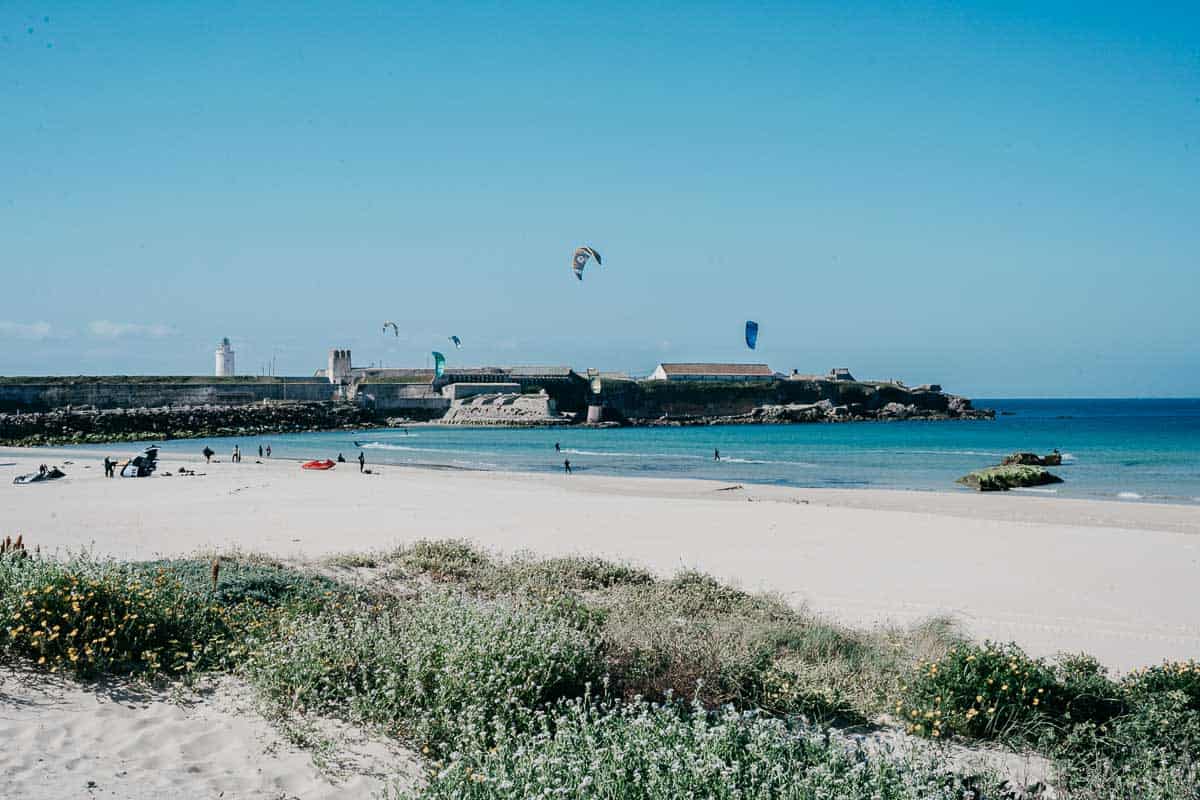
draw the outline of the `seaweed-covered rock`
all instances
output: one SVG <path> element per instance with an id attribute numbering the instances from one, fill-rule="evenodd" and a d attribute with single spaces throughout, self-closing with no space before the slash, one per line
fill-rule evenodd
<path id="1" fill-rule="evenodd" d="M 983 491 L 996 491 L 1061 483 L 1062 479 L 1039 466 L 1020 464 L 995 466 L 973 471 L 958 479 L 958 483 Z"/>

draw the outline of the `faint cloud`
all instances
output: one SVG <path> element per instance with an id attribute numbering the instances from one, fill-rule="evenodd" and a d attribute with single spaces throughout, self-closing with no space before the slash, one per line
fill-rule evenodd
<path id="1" fill-rule="evenodd" d="M 19 339 L 29 341 L 43 341 L 54 337 L 53 327 L 48 323 L 43 321 L 29 323 L 23 323 L 0 320 L 0 337 Z"/>
<path id="2" fill-rule="evenodd" d="M 175 333 L 169 326 L 162 324 L 147 324 L 116 322 L 105 320 L 97 320 L 89 323 L 88 330 L 94 337 L 106 339 L 115 339 L 131 337 L 165 338 Z"/>

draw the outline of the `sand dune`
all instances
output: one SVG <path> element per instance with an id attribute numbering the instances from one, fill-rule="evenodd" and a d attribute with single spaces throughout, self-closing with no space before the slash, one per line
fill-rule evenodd
<path id="1" fill-rule="evenodd" d="M 250 708 L 247 691 L 233 680 L 224 679 L 203 692 L 155 692 L 116 682 L 85 686 L 39 674 L 5 670 L 0 677 L 0 796 L 30 800 L 60 800 L 64 798 L 120 798 L 124 800 L 242 798 L 249 800 L 371 798 L 385 786 L 385 773 L 412 771 L 415 763 L 394 745 L 339 727 L 338 748 L 345 780 L 329 777 L 315 766 L 310 754 L 293 746 Z"/>

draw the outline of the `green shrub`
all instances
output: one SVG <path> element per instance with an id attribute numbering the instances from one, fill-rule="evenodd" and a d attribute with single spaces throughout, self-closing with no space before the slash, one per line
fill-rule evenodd
<path id="1" fill-rule="evenodd" d="M 212 600 L 221 606 L 232 606 L 252 602 L 271 607 L 302 606 L 313 608 L 320 606 L 331 596 L 345 593 L 345 588 L 330 579 L 275 565 L 244 561 L 234 558 L 221 558 L 219 578 L 215 592 L 211 592 L 212 562 L 200 559 L 165 560 L 137 563 L 130 566 L 147 575 L 166 574 L 177 580 L 195 595 L 211 596 Z"/>
<path id="2" fill-rule="evenodd" d="M 708 576 L 689 572 L 665 582 L 620 587 L 598 599 L 604 611 L 604 651 L 615 688 L 627 698 L 642 696 L 657 700 L 670 696 L 696 698 L 710 706 L 731 703 L 748 708 L 763 698 L 765 674 L 772 667 L 782 627 L 795 623 L 794 611 L 776 600 L 753 596 L 721 584 Z"/>
<path id="3" fill-rule="evenodd" d="M 1200 711 L 1200 662 L 1190 660 L 1185 662 L 1170 662 L 1133 671 L 1122 680 L 1121 688 L 1133 704 L 1144 702 L 1152 696 L 1172 692 L 1180 692 L 1186 709 Z"/>
<path id="4" fill-rule="evenodd" d="M 671 705 L 664 707 L 641 702 L 596 707 L 582 699 L 557 707 L 532 733 L 498 738 L 494 749 L 465 752 L 447 762 L 438 762 L 420 797 L 430 800 L 485 798 L 496 800 L 539 797 L 606 798 L 667 800 L 676 798 L 814 800 L 830 798 L 886 798 L 896 800 L 958 800 L 976 791 L 990 797 L 998 782 L 990 774 L 967 779 L 928 759 L 895 754 L 882 745 L 870 749 L 830 734 L 791 728 L 780 720 L 739 713 L 729 708 L 712 714 Z"/>
<path id="5" fill-rule="evenodd" d="M 248 661 L 248 676 L 281 712 L 319 710 L 381 724 L 415 742 L 434 749 L 489 741 L 497 727 L 513 731 L 527 725 L 537 711 L 558 698 L 582 695 L 585 685 L 602 677 L 595 633 L 578 627 L 557 612 L 506 603 L 486 604 L 447 593 L 434 593 L 411 603 L 385 608 L 363 605 L 320 615 L 299 615 Z"/>
<path id="6" fill-rule="evenodd" d="M 180 674 L 232 666 L 263 637 L 271 634 L 283 609 L 319 608 L 335 594 L 336 586 L 328 581 L 277 567 L 223 560 L 218 585 L 213 591 L 210 561 L 186 560 L 127 564 L 77 557 L 64 562 L 50 559 L 1 557 L 0 562 L 0 656 L 25 659 L 42 668 L 88 678 L 103 674 Z"/>
<path id="7" fill-rule="evenodd" d="M 1063 713 L 1066 699 L 1052 669 L 1043 660 L 1030 658 L 1015 644 L 999 644 L 988 642 L 984 646 L 968 645 L 953 648 L 941 659 L 920 663 L 902 688 L 902 697 L 896 701 L 894 711 L 905 723 L 909 732 L 936 738 L 956 734 L 978 738 L 1018 738 L 1032 740 L 1041 734 L 1044 727 Z"/>
<path id="8" fill-rule="evenodd" d="M 182 673 L 214 667 L 224 662 L 232 644 L 230 619 L 223 609 L 190 591 L 180 580 L 166 574 L 148 574 L 118 564 L 77 559 L 66 563 L 39 559 L 3 560 L 0 564 L 0 652 L 7 658 L 22 658 L 51 671 L 89 677 L 104 673 Z"/>
<path id="9" fill-rule="evenodd" d="M 492 566 L 492 561 L 484 552 L 470 543 L 462 540 L 420 540 L 396 552 L 394 560 L 400 571 L 411 574 L 424 574 L 439 582 L 464 581 L 476 578 L 485 570 Z"/>

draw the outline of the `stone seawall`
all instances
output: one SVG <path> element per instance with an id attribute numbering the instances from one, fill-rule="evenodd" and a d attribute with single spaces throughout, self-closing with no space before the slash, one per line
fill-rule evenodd
<path id="1" fill-rule="evenodd" d="M 113 377 L 0 379 L 0 412 L 25 411 L 46 411 L 73 406 L 89 406 L 100 409 L 133 408 L 155 408 L 165 406 L 239 405 L 259 403 L 263 401 L 296 402 L 327 402 L 334 399 L 335 388 L 325 379 L 305 378 L 250 377 L 240 378 L 176 377 Z"/>
<path id="2" fill-rule="evenodd" d="M 230 406 L 184 406 L 153 408 L 60 410 L 28 413 L 0 413 L 0 444 L 21 446 L 124 441 L 150 441 L 217 436 L 235 436 L 373 427 L 378 425 L 372 413 L 353 404 L 321 403 L 288 403 Z"/>
<path id="3" fill-rule="evenodd" d="M 784 422 L 829 421 L 842 419 L 959 418 L 991 415 L 974 409 L 968 399 L 929 389 L 914 389 L 890 383 L 820 380 L 780 380 L 772 382 L 742 383 L 706 383 L 651 381 L 606 381 L 602 387 L 606 418 L 622 419 L 637 424 L 705 422 Z"/>

